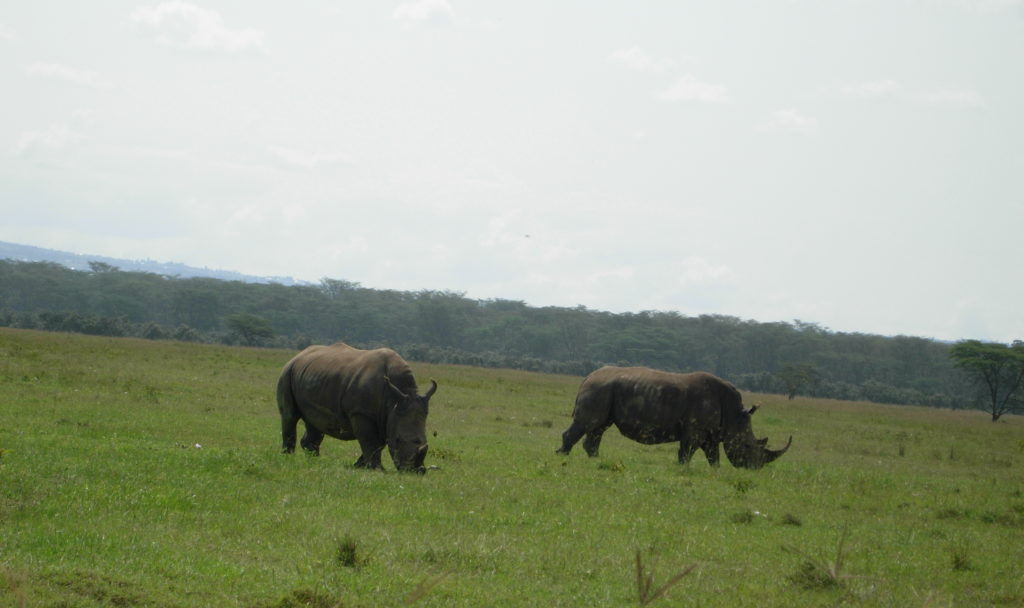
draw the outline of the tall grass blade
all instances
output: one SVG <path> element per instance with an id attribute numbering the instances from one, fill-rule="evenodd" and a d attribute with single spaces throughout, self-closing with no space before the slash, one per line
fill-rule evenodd
<path id="1" fill-rule="evenodd" d="M 697 567 L 696 563 L 688 566 L 671 577 L 655 591 L 650 591 L 654 586 L 654 577 L 653 572 L 646 573 L 642 560 L 641 552 L 637 549 L 635 560 L 636 577 L 638 597 L 640 605 L 645 606 L 655 601 L 665 595 L 669 589 L 676 585 L 687 575 Z"/>

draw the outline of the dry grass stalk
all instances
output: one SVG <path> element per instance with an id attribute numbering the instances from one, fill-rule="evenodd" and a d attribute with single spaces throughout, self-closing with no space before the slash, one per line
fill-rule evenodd
<path id="1" fill-rule="evenodd" d="M 439 584 L 442 580 L 448 576 L 447 571 L 439 575 L 432 578 L 429 577 L 424 579 L 419 583 L 405 600 L 404 605 L 409 606 L 419 601 L 433 588 Z"/>
<path id="2" fill-rule="evenodd" d="M 654 585 L 654 579 L 653 572 L 646 572 L 642 560 L 641 552 L 637 550 L 635 559 L 637 590 L 640 605 L 648 605 L 661 597 L 672 587 L 680 582 L 683 577 L 684 577 L 696 568 L 697 564 L 692 564 L 679 572 L 673 576 L 657 589 L 653 589 Z"/>

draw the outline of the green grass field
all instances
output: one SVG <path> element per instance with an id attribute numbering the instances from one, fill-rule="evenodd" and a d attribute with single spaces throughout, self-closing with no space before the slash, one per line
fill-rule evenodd
<path id="1" fill-rule="evenodd" d="M 274 392 L 278 371 L 294 352 L 0 330 L 0 349 L 0 606 L 235 606 L 249 608 L 384 606 L 638 606 L 638 554 L 653 590 L 690 565 L 696 566 L 651 606 L 1015 606 L 1024 604 L 1024 420 L 1014 416 L 994 425 L 983 413 L 746 395 L 747 404 L 762 403 L 753 430 L 779 448 L 792 433 L 794 445 L 784 457 L 760 472 L 708 466 L 701 455 L 687 467 L 676 464 L 676 445 L 640 446 L 609 430 L 596 460 L 577 448 L 568 458 L 555 455 L 581 378 L 412 363 L 421 386 L 434 377 L 439 384 L 428 423 L 430 473 L 420 476 L 385 473 L 354 469 L 358 445 L 326 438 L 320 458 L 282 455 Z"/>

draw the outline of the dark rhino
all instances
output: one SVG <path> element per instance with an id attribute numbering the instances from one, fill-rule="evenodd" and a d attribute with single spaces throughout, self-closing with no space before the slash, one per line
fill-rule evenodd
<path id="1" fill-rule="evenodd" d="M 625 437 L 644 444 L 656 444 L 680 441 L 678 457 L 680 463 L 689 462 L 697 448 L 702 449 L 711 465 L 716 466 L 719 460 L 719 443 L 723 444 L 728 459 L 734 466 L 756 469 L 778 458 L 788 449 L 792 438 L 781 451 L 766 449 L 767 439 L 756 439 L 752 431 L 750 419 L 757 406 L 744 410 L 739 391 L 730 383 L 706 372 L 679 374 L 638 367 L 628 368 L 605 366 L 591 373 L 581 385 L 576 399 L 572 423 L 562 436 L 562 445 L 557 453 L 568 454 L 576 442 L 585 435 L 584 448 L 589 456 L 596 456 L 603 433 L 613 423 Z"/>
<path id="2" fill-rule="evenodd" d="M 277 396 L 282 425 L 283 453 L 291 453 L 295 450 L 297 422 L 301 419 L 306 429 L 300 443 L 304 449 L 317 454 L 324 434 L 342 440 L 358 440 L 362 453 L 354 466 L 381 470 L 381 452 L 386 444 L 397 470 L 425 472 L 424 461 L 428 449 L 425 428 L 429 400 L 438 386 L 432 379 L 431 386 L 423 396 L 417 396 L 417 386 L 409 365 L 392 349 L 359 350 L 340 342 L 330 346 L 312 346 L 302 351 L 286 364 L 278 381 Z"/>

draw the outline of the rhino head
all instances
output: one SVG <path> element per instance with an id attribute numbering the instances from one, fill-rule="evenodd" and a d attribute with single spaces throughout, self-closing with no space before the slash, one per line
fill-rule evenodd
<path id="1" fill-rule="evenodd" d="M 386 437 L 388 448 L 396 468 L 400 471 L 407 471 L 425 474 L 424 461 L 428 450 L 425 424 L 428 412 L 429 400 L 437 388 L 437 383 L 431 379 L 431 386 L 423 396 L 416 395 L 415 390 L 410 393 L 405 393 L 394 385 L 389 379 L 385 378 L 389 391 L 397 401 L 389 413 L 386 428 Z"/>
<path id="2" fill-rule="evenodd" d="M 736 467 L 741 468 L 758 469 L 782 456 L 790 447 L 792 437 L 790 437 L 785 447 L 779 450 L 772 450 L 767 448 L 767 438 L 757 439 L 753 433 L 751 423 L 751 416 L 759 407 L 755 405 L 748 409 L 740 409 L 739 413 L 724 422 L 722 441 L 727 458 Z"/>

